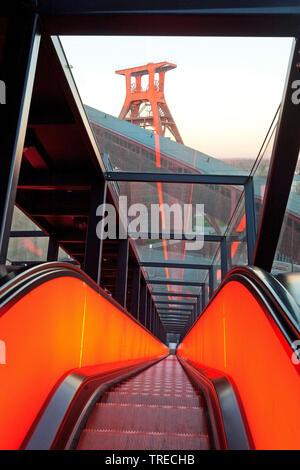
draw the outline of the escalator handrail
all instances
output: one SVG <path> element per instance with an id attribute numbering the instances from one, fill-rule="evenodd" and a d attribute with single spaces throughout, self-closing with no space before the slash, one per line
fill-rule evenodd
<path id="1" fill-rule="evenodd" d="M 36 266 L 30 267 L 17 275 L 0 288 L 0 317 L 25 295 L 47 281 L 61 277 L 73 277 L 83 281 L 126 315 L 156 339 L 157 339 L 150 330 L 147 329 L 144 325 L 113 298 L 109 295 L 81 269 L 71 264 L 59 262 L 48 262 Z"/>
<path id="2" fill-rule="evenodd" d="M 105 372 L 97 372 L 97 366 L 94 367 L 93 373 L 89 372 L 89 367 L 74 370 L 59 380 L 53 389 L 49 394 L 32 425 L 25 437 L 20 447 L 21 450 L 65 450 L 74 449 L 91 411 L 105 391 L 122 381 L 126 380 L 150 367 L 166 357 L 165 355 L 161 357 L 140 362 L 133 365 L 123 367 Z"/>
<path id="3" fill-rule="evenodd" d="M 226 276 L 223 281 L 214 293 L 212 297 L 199 316 L 191 326 L 185 336 L 187 336 L 195 324 L 205 313 L 208 308 L 214 301 L 214 300 L 227 283 L 234 281 L 240 282 L 253 293 L 256 299 L 264 306 L 268 306 L 268 311 L 271 316 L 291 347 L 293 342 L 300 339 L 300 309 L 297 303 L 285 287 L 271 274 L 255 266 L 240 266 L 232 269 Z"/>
<path id="4" fill-rule="evenodd" d="M 237 391 L 227 376 L 214 369 L 200 369 L 188 360 L 178 357 L 179 361 L 192 382 L 200 389 L 202 394 L 205 398 L 211 431 L 211 436 L 215 449 L 228 450 L 247 450 L 254 449 L 253 441 L 246 417 L 242 408 Z"/>

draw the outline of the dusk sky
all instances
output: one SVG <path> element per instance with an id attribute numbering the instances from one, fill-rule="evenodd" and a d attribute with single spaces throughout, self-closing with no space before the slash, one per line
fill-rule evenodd
<path id="1" fill-rule="evenodd" d="M 72 68 L 72 72 L 84 103 L 115 116 L 119 115 L 125 96 L 125 77 L 115 74 L 115 70 L 141 65 L 151 62 L 168 61 L 177 64 L 177 68 L 166 73 L 165 88 L 165 97 L 185 144 L 196 149 L 218 158 L 255 158 L 278 106 L 281 100 L 292 42 L 291 38 L 215 38 L 201 37 L 197 38 L 177 37 L 99 37 L 62 37 L 61 40 Z"/>

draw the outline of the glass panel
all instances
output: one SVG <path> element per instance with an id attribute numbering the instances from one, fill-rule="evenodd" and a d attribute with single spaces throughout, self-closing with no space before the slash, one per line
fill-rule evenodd
<path id="1" fill-rule="evenodd" d="M 255 207 L 256 225 L 258 228 L 260 222 L 261 212 L 263 206 L 263 202 L 266 185 L 270 164 L 275 136 L 276 134 L 277 123 L 279 108 L 273 122 L 266 137 L 266 138 L 256 162 L 252 169 L 251 173 L 253 177 L 253 185 L 255 201 Z"/>
<path id="2" fill-rule="evenodd" d="M 182 215 L 182 220 L 185 220 L 187 228 L 195 230 L 199 223 L 196 218 L 196 205 L 204 204 L 204 230 L 205 234 L 223 234 L 232 215 L 236 205 L 240 198 L 243 188 L 240 186 L 205 184 L 187 184 L 167 183 L 120 182 L 116 183 L 111 183 L 110 187 L 115 194 L 117 204 L 119 196 L 127 196 L 127 205 L 126 209 L 134 204 L 143 204 L 147 210 L 148 217 L 147 222 L 149 232 L 151 229 L 150 221 L 151 208 L 155 204 L 168 204 L 170 211 L 170 218 L 168 212 L 164 210 L 160 218 L 160 230 L 164 229 L 163 217 L 165 220 L 165 226 L 170 219 L 170 228 L 173 228 L 172 224 L 173 218 L 171 209 L 174 204 L 178 204 Z"/>
<path id="3" fill-rule="evenodd" d="M 240 169 L 233 165 L 191 148 L 182 145 L 167 138 L 157 135 L 109 115 L 93 108 L 86 106 L 85 108 L 97 141 L 99 147 L 104 156 L 103 160 L 108 171 L 148 172 L 152 173 L 203 174 L 201 173 L 214 174 L 220 174 L 240 175 L 247 174 L 247 171 Z"/>
<path id="4" fill-rule="evenodd" d="M 279 240 L 272 269 L 273 274 L 280 272 L 300 272 L 300 155 L 299 153 L 297 165 L 291 189 Z"/>
<path id="5" fill-rule="evenodd" d="M 14 208 L 11 231 L 24 230 L 36 230 L 40 231 L 40 228 L 27 216 L 17 207 L 15 206 Z"/>
<path id="6" fill-rule="evenodd" d="M 170 292 L 179 293 L 183 293 L 187 294 L 188 293 L 196 295 L 200 293 L 201 293 L 201 286 L 191 286 L 185 285 L 187 286 L 179 285 L 175 285 L 171 283 L 171 279 L 169 284 L 168 285 L 168 280 L 165 280 L 166 284 L 164 285 L 150 284 L 152 291 L 157 292 L 161 292 L 166 293 Z"/>
<path id="7" fill-rule="evenodd" d="M 245 199 L 243 194 L 238 204 L 234 214 L 226 232 L 226 236 L 228 243 L 227 249 L 229 249 L 230 256 L 229 257 L 230 264 L 229 268 L 239 265 L 247 265 L 248 263 L 247 241 L 246 226 L 245 203 Z"/>
<path id="8" fill-rule="evenodd" d="M 189 172 L 228 174 L 249 173 L 276 108 L 281 99 L 292 39 L 286 38 L 162 37 L 131 36 L 65 37 L 61 38 L 68 57 L 84 103 L 90 104 L 86 109 L 101 151 L 106 154 L 105 164 L 108 169 L 119 171 L 158 171 L 178 173 Z M 150 90 L 163 96 L 164 104 L 158 101 L 157 110 L 144 95 Z M 107 54 L 101 54 L 101 61 L 95 61 L 94 50 L 111 52 Z M 164 57 L 171 57 L 173 62 L 161 62 Z M 197 50 L 197 55 L 185 53 L 191 50 Z M 153 80 L 148 74 L 153 67 Z"/>
<path id="9" fill-rule="evenodd" d="M 246 227 L 245 202 L 244 192 L 240 195 L 240 199 L 235 209 L 224 235 L 226 236 L 228 259 L 228 270 L 237 265 L 248 265 L 248 259 L 247 242 Z M 221 262 L 221 249 L 219 244 L 212 262 L 213 267 L 214 287 L 215 291 L 222 281 Z M 205 282 L 208 293 L 209 291 L 209 274 L 207 273 L 205 277 Z"/>
<path id="10" fill-rule="evenodd" d="M 214 286 L 214 290 L 216 290 L 220 284 L 222 280 L 221 265 L 221 252 L 220 247 L 217 251 L 213 261 L 213 268 Z"/>
<path id="11" fill-rule="evenodd" d="M 14 210 L 12 224 L 12 231 L 39 231 L 39 236 L 33 237 L 10 237 L 8 250 L 7 263 L 24 262 L 45 262 L 47 258 L 49 236 L 40 236 L 40 227 L 36 224 L 17 207 L 15 205 Z M 63 248 L 59 247 L 58 256 L 58 261 L 66 262 L 70 262 L 73 264 L 78 264 L 74 260 Z"/>
<path id="12" fill-rule="evenodd" d="M 49 237 L 45 236 L 39 236 L 37 237 L 10 237 L 8 249 L 7 260 L 7 264 L 18 262 L 42 262 L 47 260 L 47 254 Z M 12 221 L 12 231 L 36 231 L 41 232 L 40 228 L 25 215 L 19 208 L 15 206 Z"/>
<path id="13" fill-rule="evenodd" d="M 195 269 L 175 269 L 171 267 L 165 268 L 161 268 L 146 267 L 142 268 L 146 271 L 147 275 L 146 277 L 150 279 L 166 279 L 166 277 L 172 279 L 178 279 L 189 282 L 203 282 L 205 275 L 204 276 L 205 270 Z"/>
<path id="14" fill-rule="evenodd" d="M 46 261 L 47 257 L 48 243 L 48 237 L 11 237 L 9 241 L 7 260 L 9 263 L 16 262 L 41 262 Z"/>
<path id="15" fill-rule="evenodd" d="M 274 119 L 274 112 L 281 99 L 292 40 L 291 38 L 262 38 L 114 37 L 73 38 L 63 37 L 62 41 L 72 64 L 74 73 L 84 102 L 93 106 L 84 105 L 107 171 L 115 172 L 235 175 L 253 175 L 256 215 L 259 219 L 275 133 L 277 114 Z M 171 208 L 176 205 L 186 225 L 185 234 L 198 229 L 201 224 L 205 235 L 227 235 L 230 258 L 229 267 L 239 264 L 247 264 L 246 220 L 243 187 L 234 185 L 116 182 L 110 182 L 109 187 L 124 224 L 130 223 L 145 209 L 139 224 L 130 224 L 130 234 L 144 233 L 144 239 L 134 239 L 133 247 L 141 263 L 150 262 L 161 263 L 160 267 L 142 267 L 148 280 L 163 280 L 165 284 L 150 283 L 156 301 L 195 301 L 195 297 L 184 297 L 201 293 L 203 287 L 187 283 L 205 283 L 206 301 L 209 293 L 209 269 L 195 269 L 200 265 L 213 266 L 214 284 L 215 289 L 221 282 L 221 257 L 220 242 L 205 242 L 193 250 L 188 241 L 177 239 L 155 239 L 155 233 L 176 230 L 173 214 L 168 218 Z M 150 223 L 151 207 L 163 204 L 156 224 Z M 111 54 L 103 54 L 100 61 L 94 61 L 94 49 L 109 50 Z M 157 91 L 169 105 L 151 102 Z M 195 212 L 196 203 L 204 205 L 204 214 L 201 219 Z M 179 264 L 177 268 L 163 266 L 167 261 Z M 161 62 L 163 56 L 172 58 L 172 62 Z M 186 50 L 197 50 L 197 55 L 186 54 Z M 151 91 L 152 99 L 146 101 L 146 94 Z M 119 203 L 126 199 L 126 208 Z M 184 264 L 192 265 L 193 269 L 185 268 Z M 127 212 L 135 204 L 133 213 Z M 188 285 L 181 285 L 179 281 L 185 281 Z M 265 139 L 266 132 L 271 122 L 271 126 Z"/>
<path id="16" fill-rule="evenodd" d="M 69 255 L 68 255 L 66 251 L 60 247 L 59 246 L 58 257 L 58 261 L 65 262 L 73 262 L 74 264 L 78 264 L 76 263 L 75 263 L 73 258 Z"/>

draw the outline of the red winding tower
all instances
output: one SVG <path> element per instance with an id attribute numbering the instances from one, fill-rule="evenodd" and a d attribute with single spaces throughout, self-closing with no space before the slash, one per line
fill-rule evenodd
<path id="1" fill-rule="evenodd" d="M 176 140 L 176 141 L 183 144 L 183 142 L 175 122 L 167 105 L 164 95 L 164 85 L 165 73 L 170 70 L 176 68 L 176 64 L 165 62 L 149 63 L 146 65 L 116 71 L 116 74 L 125 75 L 126 81 L 126 96 L 124 104 L 120 113 L 119 118 L 153 131 L 164 137 L 167 128 Z M 143 88 L 142 83 L 142 76 L 148 76 L 148 86 Z"/>

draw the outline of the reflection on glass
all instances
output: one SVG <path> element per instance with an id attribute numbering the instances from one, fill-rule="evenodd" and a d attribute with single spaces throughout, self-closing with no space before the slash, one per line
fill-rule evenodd
<path id="1" fill-rule="evenodd" d="M 281 96 L 292 39 L 256 38 L 124 37 L 103 37 L 81 38 L 74 44 L 73 39 L 64 37 L 63 41 L 71 62 L 80 64 L 74 71 L 84 102 L 92 104 L 85 108 L 107 171 L 117 172 L 184 174 L 237 175 L 253 175 L 257 223 L 259 220 L 275 133 L 276 117 L 256 159 L 257 152 Z M 141 231 L 147 234 L 145 238 L 131 241 L 135 252 L 142 263 L 155 262 L 162 266 L 142 268 L 153 292 L 166 295 L 155 295 L 155 300 L 190 300 L 185 295 L 200 295 L 204 289 L 207 300 L 211 281 L 216 289 L 222 279 L 222 264 L 220 242 L 204 241 L 204 245 L 193 250 L 188 248 L 188 242 L 181 239 L 171 239 L 155 236 L 148 237 L 148 232 L 154 233 L 149 214 L 153 205 L 179 205 L 183 213 L 185 205 L 204 204 L 204 234 L 227 237 L 228 267 L 247 263 L 246 221 L 243 188 L 231 185 L 110 182 L 109 186 L 116 206 L 121 196 L 127 196 L 127 207 L 142 203 L 148 211 L 146 228 Z M 162 208 L 159 217 L 159 232 L 163 232 L 167 225 L 167 212 Z M 102 50 L 109 50 L 111 54 L 104 54 L 99 63 L 94 60 L 94 51 L 97 46 Z M 188 217 L 193 231 L 197 228 L 199 222 L 192 209 Z M 121 210 L 122 221 L 130 222 L 130 215 Z M 193 49 L 198 51 L 197 57 L 185 52 Z M 177 263 L 177 268 L 163 265 L 167 263 Z M 222 77 L 222 88 L 226 93 L 220 91 L 220 77 Z M 170 229 L 176 230 L 171 220 Z"/>
<path id="2" fill-rule="evenodd" d="M 251 172 L 253 179 L 253 185 L 255 201 L 254 202 L 255 206 L 256 226 L 259 226 L 265 191 L 270 164 L 274 142 L 277 126 L 277 122 L 280 106 L 276 113 L 266 136 L 259 153 Z"/>
<path id="3" fill-rule="evenodd" d="M 26 230 L 31 231 L 35 230 L 40 231 L 40 228 L 16 206 L 14 207 L 13 216 L 11 230 L 13 231 L 22 230 Z"/>
<path id="4" fill-rule="evenodd" d="M 287 206 L 279 240 L 272 269 L 272 273 L 285 272 L 300 272 L 300 154 L 299 154 L 296 168 Z"/>
<path id="5" fill-rule="evenodd" d="M 48 242 L 49 238 L 45 236 L 38 236 L 36 237 L 10 237 L 9 242 L 7 258 L 7 263 L 22 262 L 44 262 L 47 258 Z M 22 212 L 16 205 L 14 208 L 11 231 L 35 231 L 40 232 L 40 228 Z"/>
<path id="6" fill-rule="evenodd" d="M 41 262 L 46 261 L 47 257 L 48 241 L 48 237 L 11 237 L 9 241 L 7 260 L 9 263 L 16 262 Z"/>
<path id="7" fill-rule="evenodd" d="M 90 107 L 91 106 L 85 106 L 93 131 L 99 147 L 104 156 L 104 163 L 108 171 L 145 172 L 156 172 L 185 174 L 217 174 L 244 175 L 248 173 L 247 170 L 213 157 L 194 149 L 134 125 L 103 112 Z"/>
<path id="8" fill-rule="evenodd" d="M 230 264 L 229 268 L 239 265 L 244 265 L 248 264 L 247 247 L 246 223 L 245 204 L 244 193 L 237 206 L 234 214 L 228 226 L 226 234 L 226 238 L 228 243 L 227 248 L 229 251 L 229 255 L 228 259 Z"/>

